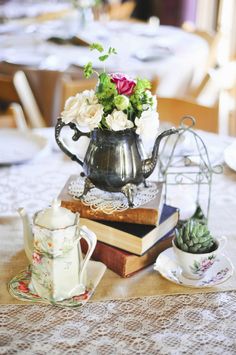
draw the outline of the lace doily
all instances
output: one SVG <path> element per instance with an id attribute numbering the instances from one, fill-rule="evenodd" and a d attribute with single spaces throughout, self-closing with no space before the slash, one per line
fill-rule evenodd
<path id="1" fill-rule="evenodd" d="M 95 211 L 98 210 L 103 212 L 107 214 L 112 214 L 114 211 L 119 212 L 123 211 L 129 208 L 128 201 L 126 197 L 123 193 L 118 192 L 114 193 L 104 191 L 97 188 L 93 188 L 85 195 L 81 201 Z M 134 207 L 138 207 L 154 199 L 157 195 L 159 191 L 156 184 L 152 182 L 147 182 L 148 187 L 144 187 L 141 183 L 141 185 L 137 186 L 137 190 L 134 197 Z M 73 196 L 74 199 L 79 199 L 83 192 L 85 179 L 79 177 L 71 182 L 68 188 L 68 193 Z"/>

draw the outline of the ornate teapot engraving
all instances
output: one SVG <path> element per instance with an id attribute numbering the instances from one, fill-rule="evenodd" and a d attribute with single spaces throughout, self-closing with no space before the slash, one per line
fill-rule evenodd
<path id="1" fill-rule="evenodd" d="M 40 297 L 49 299 L 51 301 L 59 301 L 81 294 L 85 292 L 86 276 L 86 268 L 89 260 L 96 245 L 96 235 L 85 226 L 79 227 L 79 213 L 75 214 L 64 208 L 60 207 L 60 201 L 55 200 L 50 208 L 37 212 L 33 217 L 33 225 L 31 230 L 28 216 L 22 207 L 18 211 L 23 221 L 25 252 L 31 264 L 32 275 L 29 287 L 32 292 L 38 294 Z M 80 241 L 81 237 L 85 239 L 89 246 L 85 258 L 83 259 L 80 247 Z"/>
<path id="2" fill-rule="evenodd" d="M 113 192 L 120 192 L 124 193 L 128 200 L 129 206 L 133 208 L 133 200 L 136 186 L 142 183 L 146 186 L 145 179 L 151 175 L 156 165 L 158 158 L 158 152 L 161 139 L 172 134 L 178 133 L 179 129 L 173 128 L 163 132 L 156 138 L 153 148 L 151 157 L 147 159 L 142 159 L 141 154 L 141 143 L 139 137 L 132 128 L 119 131 L 115 131 L 104 129 L 95 129 L 89 133 L 84 133 L 78 130 L 77 126 L 73 123 L 66 124 L 59 118 L 55 130 L 55 135 L 56 141 L 62 151 L 66 154 L 73 160 L 79 163 L 83 168 L 86 178 L 83 194 L 82 193 L 81 199 L 91 188 L 96 187 L 102 190 Z M 90 137 L 90 142 L 83 161 L 70 151 L 60 136 L 61 130 L 67 125 L 74 130 L 73 140 L 76 141 L 82 136 Z"/>

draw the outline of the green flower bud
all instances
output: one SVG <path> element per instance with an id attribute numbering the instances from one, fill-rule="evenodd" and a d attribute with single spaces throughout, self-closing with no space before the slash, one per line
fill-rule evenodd
<path id="1" fill-rule="evenodd" d="M 121 111 L 122 111 L 128 108 L 129 104 L 129 98 L 124 95 L 117 95 L 114 99 L 114 103 L 117 109 Z"/>

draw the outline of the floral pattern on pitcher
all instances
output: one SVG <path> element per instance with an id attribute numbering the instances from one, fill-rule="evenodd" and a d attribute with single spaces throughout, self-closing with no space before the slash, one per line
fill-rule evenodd
<path id="1" fill-rule="evenodd" d="M 195 260 L 194 261 L 193 266 L 190 266 L 190 268 L 193 273 L 194 274 L 200 276 L 204 274 L 214 263 L 216 259 L 216 255 L 213 254 L 206 258 L 201 260 L 200 262 Z"/>
<path id="2" fill-rule="evenodd" d="M 58 230 L 54 231 L 46 230 L 34 224 L 33 229 L 35 238 L 34 239 L 34 246 L 35 250 L 46 255 L 56 257 L 62 255 L 64 255 L 73 248 L 78 239 L 78 235 L 75 231 L 75 226 L 67 227 L 67 233 L 64 232 L 64 230 Z"/>
<path id="3" fill-rule="evenodd" d="M 52 268 L 53 259 L 48 258 L 43 255 L 38 253 L 39 252 L 34 252 L 32 258 L 32 267 L 31 271 L 32 275 L 32 280 L 36 279 L 38 283 L 43 287 L 48 290 L 49 293 L 51 293 L 53 289 L 53 283 L 52 285 L 53 275 L 53 266 Z M 33 283 L 29 283 L 29 288 L 34 291 Z"/>

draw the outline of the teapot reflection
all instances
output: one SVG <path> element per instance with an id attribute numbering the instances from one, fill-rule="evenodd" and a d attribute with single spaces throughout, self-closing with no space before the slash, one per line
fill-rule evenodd
<path id="1" fill-rule="evenodd" d="M 51 207 L 35 213 L 33 217 L 33 224 L 31 228 L 28 216 L 23 208 L 19 208 L 18 210 L 23 222 L 25 252 L 31 264 L 32 273 L 29 288 L 31 292 L 36 294 L 51 301 L 58 301 L 85 293 L 86 277 L 86 268 L 89 260 L 95 248 L 97 240 L 96 235 L 85 226 L 79 227 L 79 214 L 71 212 L 67 209 L 60 206 L 60 201 L 54 200 Z M 83 260 L 80 244 L 80 238 L 84 238 L 88 244 L 88 250 Z"/>

